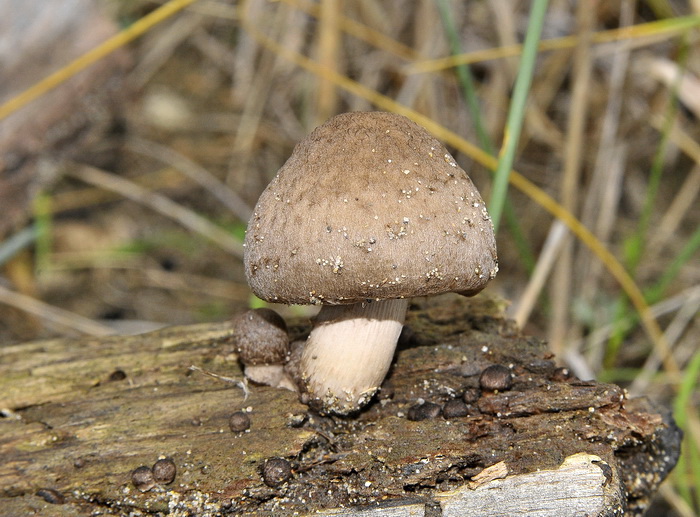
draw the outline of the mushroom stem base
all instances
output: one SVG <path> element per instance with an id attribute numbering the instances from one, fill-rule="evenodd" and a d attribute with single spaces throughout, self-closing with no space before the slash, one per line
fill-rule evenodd
<path id="1" fill-rule="evenodd" d="M 359 409 L 368 402 L 380 386 L 391 364 L 397 343 L 405 318 L 408 302 L 404 299 L 393 299 L 341 306 L 323 306 L 315 320 L 315 325 L 307 341 L 301 360 L 302 376 L 311 399 L 310 404 L 328 413 L 347 414 Z"/>

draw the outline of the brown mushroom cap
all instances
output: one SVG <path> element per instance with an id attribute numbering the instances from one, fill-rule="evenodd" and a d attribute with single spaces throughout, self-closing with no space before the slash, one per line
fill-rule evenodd
<path id="1" fill-rule="evenodd" d="M 295 148 L 291 156 L 262 194 L 249 224 L 246 239 L 245 266 L 249 283 L 256 295 L 266 300 L 288 303 L 348 304 L 370 299 L 386 299 L 430 295 L 453 291 L 471 295 L 483 289 L 498 270 L 493 227 L 482 198 L 464 170 L 459 167 L 444 146 L 419 126 L 403 116 L 382 112 L 355 112 L 338 115 L 317 128 Z"/>
<path id="2" fill-rule="evenodd" d="M 234 336 L 235 348 L 241 362 L 245 365 L 259 365 L 280 364 L 286 362 L 289 351 L 289 339 L 286 325 L 283 318 L 273 310 L 266 308 L 248 310 L 233 317 L 232 321 L 235 331 Z"/>

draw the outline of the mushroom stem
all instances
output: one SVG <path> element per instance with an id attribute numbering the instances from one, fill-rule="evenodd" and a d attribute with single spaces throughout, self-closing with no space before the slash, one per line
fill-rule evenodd
<path id="1" fill-rule="evenodd" d="M 291 391 L 298 392 L 298 388 L 290 377 L 285 371 L 283 364 L 263 364 L 259 365 L 244 365 L 244 374 L 247 379 L 256 383 L 268 386 L 287 389 Z"/>
<path id="2" fill-rule="evenodd" d="M 408 303 L 407 299 L 392 299 L 348 305 L 323 306 L 314 322 L 315 326 L 308 338 L 301 360 L 301 372 L 308 392 L 312 398 L 311 404 L 320 405 L 323 411 L 340 414 L 347 414 L 357 410 L 369 401 L 380 386 L 391 364 L 395 349 L 405 318 Z"/>

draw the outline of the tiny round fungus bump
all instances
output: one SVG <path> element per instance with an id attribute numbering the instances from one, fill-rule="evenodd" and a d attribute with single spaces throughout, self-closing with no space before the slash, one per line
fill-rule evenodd
<path id="1" fill-rule="evenodd" d="M 263 465 L 262 470 L 263 481 L 267 486 L 276 487 L 291 479 L 292 471 L 290 463 L 285 458 L 274 457 L 266 460 Z"/>
<path id="2" fill-rule="evenodd" d="M 246 412 L 240 411 L 236 411 L 230 416 L 228 424 L 231 431 L 237 433 L 243 432 L 249 429 L 251 424 L 250 418 Z"/>
<path id="3" fill-rule="evenodd" d="M 420 401 L 409 408 L 407 412 L 407 419 L 414 421 L 418 421 L 437 418 L 442 412 L 441 406 L 435 403 L 427 401 Z"/>
<path id="4" fill-rule="evenodd" d="M 240 361 L 244 366 L 245 376 L 255 383 L 296 390 L 296 386 L 288 379 L 284 372 L 284 364 L 287 360 L 289 352 L 289 338 L 286 325 L 282 317 L 273 310 L 266 308 L 259 308 L 246 311 L 235 316 L 232 320 L 234 331 L 232 339 Z"/>
<path id="5" fill-rule="evenodd" d="M 176 476 L 177 469 L 174 461 L 170 458 L 164 458 L 156 461 L 151 470 L 153 475 L 154 481 L 159 484 L 168 484 L 173 482 Z"/>
<path id="6" fill-rule="evenodd" d="M 476 403 L 480 396 L 479 390 L 476 388 L 467 387 L 465 390 L 462 397 L 463 401 L 467 404 L 471 404 Z"/>
<path id="7" fill-rule="evenodd" d="M 46 502 L 50 504 L 65 504 L 65 498 L 62 493 L 52 488 L 41 488 L 36 491 L 36 495 L 41 498 Z"/>
<path id="8" fill-rule="evenodd" d="M 140 466 L 133 470 L 131 474 L 131 481 L 135 488 L 142 492 L 146 492 L 153 488 L 156 484 L 152 469 L 147 466 Z"/>
<path id="9" fill-rule="evenodd" d="M 557 382 L 561 382 L 570 380 L 574 377 L 571 372 L 568 368 L 560 367 L 555 369 L 550 379 Z"/>
<path id="10" fill-rule="evenodd" d="M 353 112 L 333 117 L 302 140 L 259 198 L 246 233 L 244 258 L 246 275 L 253 292 L 263 300 L 292 304 L 321 304 L 321 308 L 300 360 L 300 370 L 309 401 L 323 412 L 342 414 L 356 412 L 373 397 L 388 372 L 404 320 L 409 298 L 451 292 L 474 296 L 486 286 L 497 266 L 496 247 L 492 223 L 481 216 L 483 203 L 466 172 L 459 167 L 443 145 L 418 125 L 403 116 L 382 112 Z M 273 200 L 277 193 L 292 202 L 282 207 Z M 476 269 L 490 274 L 464 275 Z M 434 154 L 445 159 L 426 160 Z M 475 192 L 468 199 L 464 192 Z M 470 225 L 461 225 L 466 217 Z"/>
<path id="11" fill-rule="evenodd" d="M 109 382 L 117 382 L 126 379 L 127 375 L 122 369 L 115 369 L 110 375 L 108 379 Z"/>
<path id="12" fill-rule="evenodd" d="M 468 415 L 469 411 L 468 407 L 464 400 L 456 399 L 451 399 L 445 403 L 442 409 L 442 414 L 445 419 L 449 419 L 463 417 Z"/>
<path id="13" fill-rule="evenodd" d="M 491 365 L 483 370 L 480 376 L 479 382 L 482 389 L 489 391 L 504 391 L 508 390 L 512 387 L 513 379 L 512 373 L 510 369 L 502 365 Z"/>

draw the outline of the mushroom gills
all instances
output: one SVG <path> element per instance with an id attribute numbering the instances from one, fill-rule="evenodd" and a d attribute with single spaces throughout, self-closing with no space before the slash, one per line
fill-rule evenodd
<path id="1" fill-rule="evenodd" d="M 347 414 L 357 410 L 369 401 L 380 386 L 391 364 L 398 339 L 404 323 L 408 302 L 405 298 L 371 301 L 349 305 L 323 306 L 316 319 L 314 328 L 308 338 L 301 360 L 302 375 L 307 391 L 312 398 L 311 405 L 320 406 L 321 411 L 339 414 Z"/>

